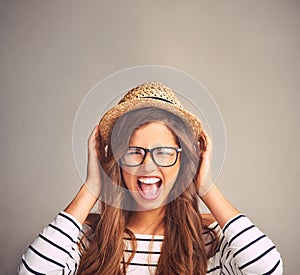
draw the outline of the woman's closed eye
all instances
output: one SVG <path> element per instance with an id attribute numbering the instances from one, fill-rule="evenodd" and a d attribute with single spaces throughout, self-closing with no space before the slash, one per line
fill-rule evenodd
<path id="1" fill-rule="evenodd" d="M 125 154 L 129 155 L 133 155 L 131 156 L 135 155 L 139 156 L 139 155 L 143 156 L 144 155 L 143 152 L 139 151 L 129 151 Z"/>
<path id="2" fill-rule="evenodd" d="M 164 149 L 159 149 L 155 151 L 155 155 L 159 156 L 160 157 L 166 157 L 173 156 L 174 154 L 174 150 L 167 149 L 163 148 Z"/>

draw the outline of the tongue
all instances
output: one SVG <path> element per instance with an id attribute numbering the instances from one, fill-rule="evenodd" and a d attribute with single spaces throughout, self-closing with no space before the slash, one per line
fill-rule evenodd
<path id="1" fill-rule="evenodd" d="M 155 199 L 159 192 L 159 188 L 157 183 L 153 184 L 150 184 L 140 183 L 140 187 L 143 195 L 146 199 Z"/>

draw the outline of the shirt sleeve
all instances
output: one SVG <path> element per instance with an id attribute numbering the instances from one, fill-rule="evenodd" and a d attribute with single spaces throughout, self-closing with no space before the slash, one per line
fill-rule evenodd
<path id="1" fill-rule="evenodd" d="M 54 221 L 47 226 L 39 235 L 28 248 L 26 252 L 22 255 L 22 260 L 18 268 L 18 274 L 76 274 L 76 273 L 80 259 L 80 255 L 77 244 L 80 233 L 82 229 L 82 225 L 73 217 L 69 214 L 65 212 L 61 212 L 57 216 Z"/>
<path id="2" fill-rule="evenodd" d="M 253 224 L 248 218 L 241 214 L 228 221 L 223 230 L 223 236 L 221 237 L 219 250 L 220 258 L 220 266 L 224 274 L 283 274 L 282 260 L 278 251 L 272 241 Z"/>

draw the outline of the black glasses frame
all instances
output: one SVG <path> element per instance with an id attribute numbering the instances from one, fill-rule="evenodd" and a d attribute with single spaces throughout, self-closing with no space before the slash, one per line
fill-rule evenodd
<path id="1" fill-rule="evenodd" d="M 157 166 L 162 167 L 169 167 L 175 165 L 175 164 L 177 161 L 178 157 L 178 153 L 182 151 L 182 148 L 178 148 L 166 146 L 152 148 L 150 149 L 137 146 L 129 146 L 129 148 L 127 149 L 135 148 L 143 150 L 145 152 L 142 161 L 138 164 L 134 165 L 130 165 L 126 164 L 122 161 L 122 157 L 119 161 L 120 165 L 126 166 L 129 167 L 136 167 L 142 165 L 145 159 L 148 152 L 149 152 L 152 160 Z M 169 165 L 160 165 L 156 162 L 154 157 L 153 155 L 153 151 L 159 149 L 164 149 L 164 148 L 168 149 L 172 149 L 175 150 L 176 154 L 176 157 L 173 163 Z"/>

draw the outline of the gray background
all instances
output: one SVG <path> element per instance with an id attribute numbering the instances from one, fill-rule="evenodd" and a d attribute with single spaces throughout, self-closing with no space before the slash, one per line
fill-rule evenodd
<path id="1" fill-rule="evenodd" d="M 217 103 L 223 116 L 227 132 L 227 156 L 218 184 L 227 197 L 275 242 L 284 260 L 285 274 L 297 274 L 299 243 L 298 225 L 299 213 L 299 128 L 300 16 L 300 0 L 203 1 L 123 1 L 5 0 L 0 2 L 0 115 L 1 196 L 0 201 L 1 221 L 0 266 L 1 274 L 14 274 L 21 255 L 33 239 L 75 195 L 81 183 L 74 163 L 72 151 L 72 128 L 75 115 L 81 101 L 91 87 L 104 77 L 118 70 L 135 65 L 154 64 L 175 67 L 190 74 L 202 82 L 208 89 Z"/>

